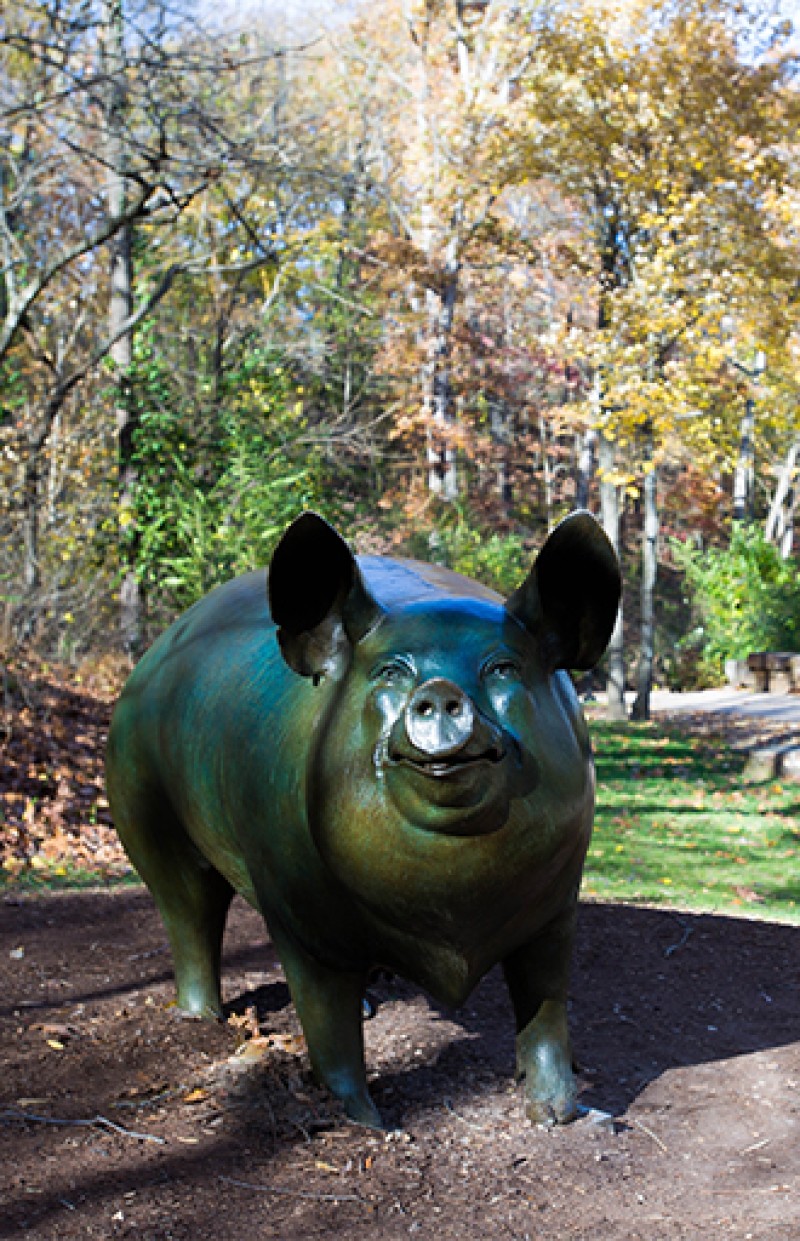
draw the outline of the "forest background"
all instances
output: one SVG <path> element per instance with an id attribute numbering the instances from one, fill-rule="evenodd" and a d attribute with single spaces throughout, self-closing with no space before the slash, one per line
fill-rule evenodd
<path id="1" fill-rule="evenodd" d="M 800 484 L 800 44 L 783 6 L 734 0 L 519 0 L 382 0 L 329 6 L 311 20 L 274 9 L 209 13 L 178 0 L 7 0 L 0 26 L 0 660 L 30 647 L 65 660 L 112 648 L 134 655 L 182 608 L 234 572 L 265 564 L 280 530 L 305 506 L 320 510 L 360 549 L 443 561 L 506 592 L 516 584 L 551 525 L 577 505 L 595 510 L 622 556 L 625 608 L 606 661 L 610 713 L 624 713 L 623 688 L 637 687 L 634 714 L 647 716 L 653 681 L 683 687 L 720 678 L 724 661 L 763 648 L 800 650 L 800 589 L 794 528 Z"/>

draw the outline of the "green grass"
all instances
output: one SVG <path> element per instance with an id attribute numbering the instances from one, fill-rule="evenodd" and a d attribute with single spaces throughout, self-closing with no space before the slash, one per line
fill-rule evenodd
<path id="1" fill-rule="evenodd" d="M 750 785 L 741 780 L 745 756 L 712 739 L 701 739 L 652 724 L 594 722 L 592 728 L 597 770 L 597 814 L 584 875 L 583 896 L 596 899 L 668 905 L 699 910 L 721 910 L 800 922 L 800 784 L 776 780 Z"/>

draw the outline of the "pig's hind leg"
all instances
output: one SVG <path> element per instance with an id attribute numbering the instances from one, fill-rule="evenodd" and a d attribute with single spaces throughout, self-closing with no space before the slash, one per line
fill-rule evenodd
<path id="1" fill-rule="evenodd" d="M 186 1015 L 221 1018 L 223 1013 L 220 986 L 221 951 L 225 921 L 234 892 L 232 886 L 202 855 L 186 833 L 168 802 L 155 795 L 114 796 L 110 781 L 109 793 L 117 831 L 135 868 L 151 892 L 163 920 L 171 946 L 177 991 L 177 1008 Z"/>

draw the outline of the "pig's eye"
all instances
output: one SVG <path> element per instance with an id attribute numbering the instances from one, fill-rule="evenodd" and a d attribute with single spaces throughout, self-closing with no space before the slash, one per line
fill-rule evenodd
<path id="1" fill-rule="evenodd" d="M 516 661 L 506 656 L 497 656 L 487 661 L 482 670 L 483 677 L 506 681 L 519 679 L 520 674 L 520 668 Z"/>
<path id="2" fill-rule="evenodd" d="M 373 674 L 373 679 L 389 685 L 395 685 L 404 683 L 414 676 L 414 670 L 409 661 L 401 658 L 395 658 L 378 665 Z"/>

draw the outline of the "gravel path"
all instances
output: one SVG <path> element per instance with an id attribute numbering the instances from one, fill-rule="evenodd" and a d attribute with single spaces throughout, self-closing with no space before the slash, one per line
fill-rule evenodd
<path id="1" fill-rule="evenodd" d="M 652 708 L 655 715 L 676 716 L 687 713 L 693 714 L 706 713 L 772 722 L 795 727 L 800 741 L 800 694 L 778 694 L 758 693 L 727 688 L 681 693 L 660 690 L 654 692 L 652 698 Z"/>

